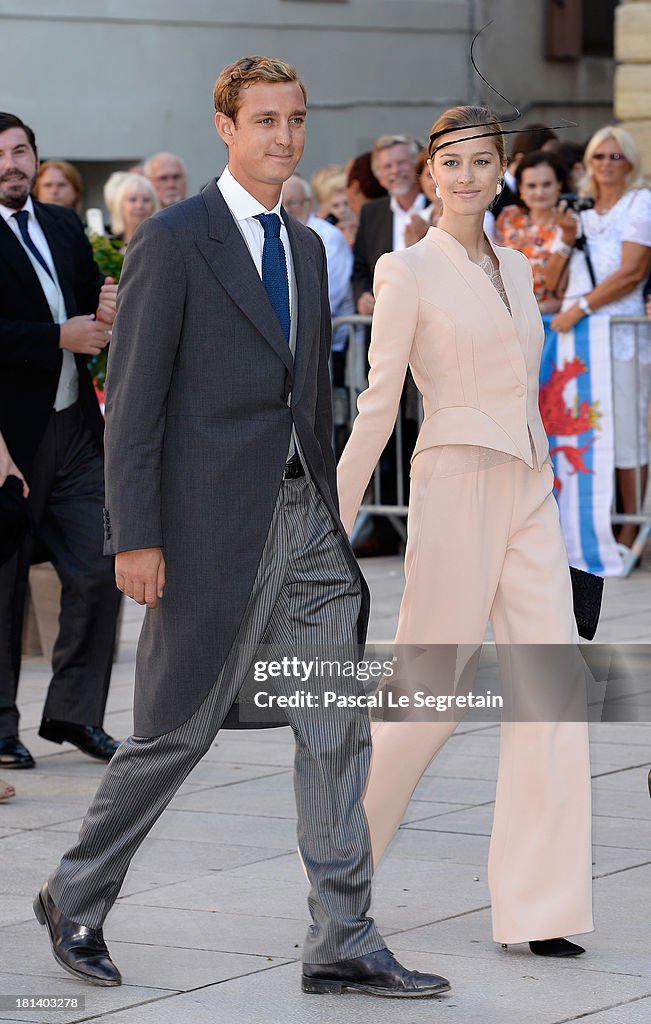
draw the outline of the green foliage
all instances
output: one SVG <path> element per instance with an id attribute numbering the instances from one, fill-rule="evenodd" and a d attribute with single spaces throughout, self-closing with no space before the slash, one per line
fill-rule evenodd
<path id="1" fill-rule="evenodd" d="M 96 263 L 103 274 L 112 278 L 116 284 L 119 280 L 124 259 L 124 255 L 122 251 L 124 243 L 118 239 L 109 238 L 103 235 L 91 234 L 90 241 Z M 97 389 L 103 392 L 106 375 L 106 369 L 108 354 L 108 346 L 106 346 L 99 355 L 89 358 L 87 364 Z"/>

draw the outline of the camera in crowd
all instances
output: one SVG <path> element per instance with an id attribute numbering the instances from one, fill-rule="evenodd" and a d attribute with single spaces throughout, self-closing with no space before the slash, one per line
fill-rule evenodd
<path id="1" fill-rule="evenodd" d="M 559 201 L 565 201 L 567 209 L 571 209 L 576 213 L 580 213 L 594 208 L 594 199 L 589 196 L 583 196 L 573 192 L 567 192 L 560 194 Z"/>

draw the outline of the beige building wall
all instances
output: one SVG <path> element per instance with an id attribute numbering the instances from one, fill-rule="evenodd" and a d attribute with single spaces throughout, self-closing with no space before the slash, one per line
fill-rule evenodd
<path id="1" fill-rule="evenodd" d="M 615 111 L 623 126 L 630 131 L 641 150 L 644 170 L 647 177 L 651 177 L 651 3 L 646 0 L 624 0 L 616 10 L 615 56 L 618 62 L 615 79 Z"/>
<path id="2" fill-rule="evenodd" d="M 492 96 L 471 72 L 467 49 L 474 30 L 494 18 L 476 53 L 486 76 L 522 107 L 528 119 L 552 121 L 567 116 L 580 124 L 567 135 L 583 139 L 612 116 L 612 60 L 586 59 L 568 63 L 544 60 L 544 0 L 194 0 L 0 0 L 1 53 L 0 88 L 3 108 L 16 113 L 35 128 L 42 155 L 66 157 L 79 164 L 89 185 L 86 205 L 97 204 L 100 184 L 111 170 L 134 164 L 160 148 L 181 153 L 188 167 L 190 187 L 194 190 L 224 166 L 224 151 L 212 124 L 211 90 L 219 68 L 242 54 L 271 52 L 296 64 L 309 89 L 308 142 L 302 168 L 306 175 L 327 162 L 342 162 L 368 147 L 381 132 L 408 132 L 424 138 L 433 120 L 448 105 Z"/>

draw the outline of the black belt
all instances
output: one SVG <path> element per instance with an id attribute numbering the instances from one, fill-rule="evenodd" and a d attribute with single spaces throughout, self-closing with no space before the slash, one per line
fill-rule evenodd
<path id="1" fill-rule="evenodd" d="M 295 479 L 305 476 L 305 471 L 298 455 L 296 453 L 286 462 L 283 475 L 283 479 Z"/>

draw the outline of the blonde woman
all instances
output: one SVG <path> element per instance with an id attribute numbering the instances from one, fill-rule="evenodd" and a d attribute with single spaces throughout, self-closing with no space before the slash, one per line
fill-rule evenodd
<path id="1" fill-rule="evenodd" d="M 518 251 L 492 246 L 484 231 L 484 214 L 501 189 L 506 162 L 503 137 L 492 112 L 472 105 L 446 111 L 432 128 L 429 166 L 443 210 L 437 226 L 409 249 L 384 255 L 377 261 L 368 389 L 359 397 L 359 412 L 337 471 L 342 522 L 350 534 L 372 471 L 393 428 L 407 366 L 423 396 L 425 415 L 413 456 L 403 596 L 395 645 L 425 645 L 443 675 L 450 649 L 463 660 L 463 645 L 480 646 L 490 619 L 504 670 L 532 645 L 555 645 L 579 674 L 568 563 L 560 529 L 547 441 L 538 409 L 538 378 L 543 329 L 526 257 Z M 533 954 L 571 957 L 585 951 L 562 936 L 592 931 L 590 776 L 586 721 L 502 721 L 499 770 L 489 865 L 494 940 L 504 944 L 529 942 Z M 376 865 L 396 831 L 418 781 L 455 727 L 456 721 L 382 721 L 374 725 L 372 762 L 364 801 Z M 520 689 L 528 672 L 544 674 L 546 667 L 525 662 L 512 681 Z M 580 680 L 563 676 L 561 683 L 581 688 Z"/>
<path id="2" fill-rule="evenodd" d="M 589 262 L 584 251 L 561 245 L 548 265 L 548 279 L 557 280 L 570 253 L 569 273 L 562 310 L 551 323 L 555 331 L 570 331 L 584 318 L 596 313 L 612 316 L 644 316 L 643 288 L 651 267 L 651 192 L 644 186 L 639 155 L 632 137 L 620 126 L 607 126 L 596 132 L 587 145 L 584 158 L 586 173 L 583 190 L 594 199 L 594 208 L 575 217 L 574 232 L 564 233 L 565 240 L 571 244 L 579 228 L 585 239 Z M 619 326 L 614 334 L 612 352 L 615 431 L 615 460 L 617 484 L 623 513 L 636 512 L 635 465 L 641 465 L 641 490 L 643 501 L 648 479 L 648 417 L 651 392 L 651 339 L 647 328 L 638 329 L 639 352 L 636 374 L 633 328 Z M 627 556 L 639 529 L 635 524 L 623 524 L 616 534 L 622 555 Z"/>
<path id="3" fill-rule="evenodd" d="M 128 174 L 119 183 L 112 198 L 111 212 L 111 230 L 113 234 L 124 242 L 125 250 L 137 227 L 145 220 L 152 216 L 159 208 L 159 201 L 153 186 L 142 174 Z"/>

